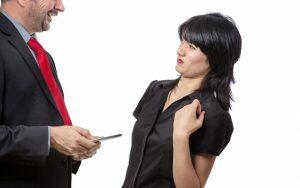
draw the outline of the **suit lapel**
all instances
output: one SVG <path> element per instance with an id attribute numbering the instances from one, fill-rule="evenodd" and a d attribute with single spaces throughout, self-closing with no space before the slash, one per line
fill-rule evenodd
<path id="1" fill-rule="evenodd" d="M 53 76 L 54 76 L 55 80 L 56 81 L 61 92 L 63 97 L 64 97 L 64 95 L 63 90 L 58 78 L 57 73 L 55 66 L 54 61 L 50 54 L 48 53 L 47 52 L 49 62 Z"/>

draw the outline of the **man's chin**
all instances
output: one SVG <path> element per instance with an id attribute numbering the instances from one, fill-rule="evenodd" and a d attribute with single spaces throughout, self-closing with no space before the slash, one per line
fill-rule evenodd
<path id="1" fill-rule="evenodd" d="M 34 33 L 38 33 L 42 32 L 47 31 L 50 29 L 50 25 L 46 26 L 48 25 L 41 25 L 41 26 L 35 29 Z"/>
<path id="2" fill-rule="evenodd" d="M 43 31 L 48 31 L 50 29 L 50 25 L 48 23 L 47 25 L 43 25 L 42 30 Z"/>
<path id="3" fill-rule="evenodd" d="M 48 31 L 50 28 L 50 22 L 46 19 L 42 22 L 41 27 L 41 32 L 44 31 Z"/>

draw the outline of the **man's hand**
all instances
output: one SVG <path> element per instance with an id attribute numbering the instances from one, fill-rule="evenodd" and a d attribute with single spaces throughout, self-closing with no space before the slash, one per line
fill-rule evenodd
<path id="1" fill-rule="evenodd" d="M 56 150 L 65 155 L 70 156 L 75 160 L 80 160 L 84 159 L 89 158 L 96 153 L 97 149 L 99 149 L 101 144 L 100 142 L 96 143 L 92 141 L 93 137 L 88 130 L 79 127 L 73 126 L 60 126 L 58 127 L 50 127 L 51 148 L 52 147 L 56 149 Z"/>
<path id="2" fill-rule="evenodd" d="M 199 101 L 195 99 L 191 104 L 185 106 L 176 112 L 173 125 L 174 129 L 173 134 L 174 137 L 188 137 L 194 132 L 201 127 L 204 119 L 204 116 L 205 112 L 201 110 L 201 105 Z M 199 115 L 199 117 L 196 116 L 197 112 Z"/>
<path id="3" fill-rule="evenodd" d="M 95 150 L 94 150 L 90 152 L 82 154 L 78 155 L 80 154 L 76 155 L 73 155 L 72 158 L 73 159 L 77 161 L 78 161 L 90 158 L 97 153 L 97 149 L 98 149 L 100 148 L 100 146 Z M 101 146 L 101 143 L 100 144 Z"/>

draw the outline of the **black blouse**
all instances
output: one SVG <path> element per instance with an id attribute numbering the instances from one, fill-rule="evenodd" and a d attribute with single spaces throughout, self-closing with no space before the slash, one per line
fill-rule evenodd
<path id="1" fill-rule="evenodd" d="M 194 99 L 198 99 L 201 104 L 202 110 L 206 111 L 204 122 L 201 128 L 195 132 L 190 137 L 190 150 L 191 154 L 206 153 L 218 156 L 229 142 L 233 131 L 233 127 L 230 115 L 227 111 L 223 110 L 213 94 L 209 92 L 196 91 L 172 103 L 166 110 L 162 112 L 163 107 L 167 98 L 169 91 L 178 83 L 179 79 L 174 80 L 158 81 L 151 82 L 143 96 L 139 102 L 133 114 L 137 120 L 134 127 L 132 135 L 132 146 L 129 159 L 129 163 L 124 183 L 122 188 L 138 188 L 142 187 L 153 188 L 168 188 L 175 187 L 172 173 L 173 153 L 173 124 L 175 112 L 184 106 L 191 103 Z"/>

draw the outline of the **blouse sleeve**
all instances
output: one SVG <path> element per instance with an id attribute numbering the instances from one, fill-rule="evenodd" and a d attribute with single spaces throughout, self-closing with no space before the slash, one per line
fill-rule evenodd
<path id="1" fill-rule="evenodd" d="M 147 88 L 145 92 L 140 100 L 133 113 L 133 116 L 137 119 L 138 119 L 144 103 L 149 100 L 150 97 L 155 83 L 158 81 L 156 80 L 155 80 L 151 82 Z"/>
<path id="2" fill-rule="evenodd" d="M 233 131 L 233 126 L 231 118 L 229 113 L 224 113 L 217 115 L 204 120 L 204 124 L 201 128 L 191 135 L 190 140 L 190 148 L 191 154 L 204 153 L 210 154 L 212 155 L 219 156 L 229 142 Z"/>

